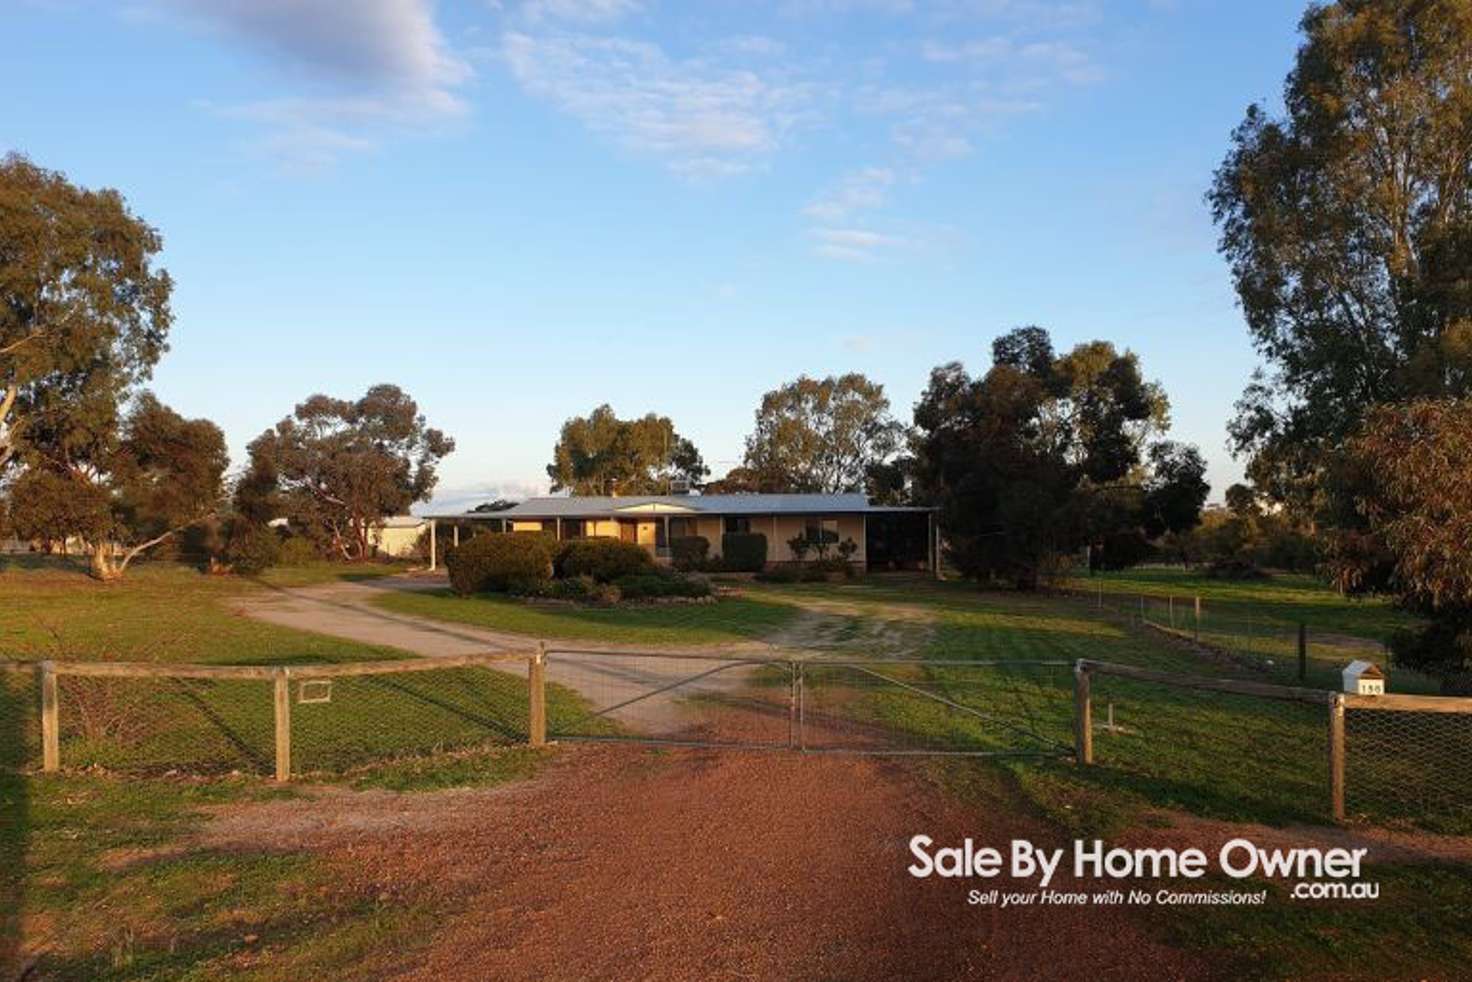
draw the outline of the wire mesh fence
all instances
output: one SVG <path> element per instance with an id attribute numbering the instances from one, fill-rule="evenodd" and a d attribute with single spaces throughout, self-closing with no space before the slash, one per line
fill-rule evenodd
<path id="1" fill-rule="evenodd" d="M 1411 708 L 1383 709 L 1351 704 L 1344 712 L 1346 813 L 1353 818 L 1391 824 L 1408 822 L 1434 831 L 1463 835 L 1472 834 L 1472 726 L 1472 699 L 1447 699 L 1437 712 Z M 1444 711 L 1457 705 L 1464 707 L 1460 712 Z"/>
<path id="2" fill-rule="evenodd" d="M 460 665 L 440 668 L 422 662 L 396 671 L 321 677 L 304 671 L 293 675 L 289 687 L 292 773 L 336 772 L 390 759 L 477 747 L 504 746 L 528 741 L 528 691 L 525 676 L 487 665 Z"/>
<path id="3" fill-rule="evenodd" d="M 234 772 L 270 774 L 274 758 L 272 691 L 271 682 L 260 679 L 88 676 L 58 673 L 57 680 L 60 755 L 69 767 L 102 769 L 141 774 L 180 772 L 203 774 Z"/>
<path id="4" fill-rule="evenodd" d="M 0 768 L 23 770 L 41 766 L 41 746 L 39 720 L 40 692 L 39 672 L 34 665 L 23 663 L 0 663 Z"/>

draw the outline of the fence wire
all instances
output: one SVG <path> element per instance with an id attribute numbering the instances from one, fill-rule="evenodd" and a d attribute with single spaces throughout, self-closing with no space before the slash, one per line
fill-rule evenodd
<path id="1" fill-rule="evenodd" d="M 800 665 L 800 741 L 804 750 L 985 755 L 1058 755 L 1072 753 L 1072 667 L 1070 663 L 1028 662 L 984 663 L 892 661 L 830 663 L 819 660 Z"/>
<path id="2" fill-rule="evenodd" d="M 1454 713 L 1354 708 L 1345 709 L 1346 811 L 1349 817 L 1394 824 L 1409 821 L 1429 830 L 1464 835 L 1472 832 L 1472 713 Z"/>
<path id="3" fill-rule="evenodd" d="M 524 743 L 528 733 L 527 683 L 524 676 L 508 671 L 474 665 L 316 679 L 304 672 L 290 680 L 292 764 L 293 773 L 332 772 L 401 757 L 432 754 L 441 751 Z"/>
<path id="4" fill-rule="evenodd" d="M 786 747 L 792 742 L 795 722 L 792 662 L 755 658 L 553 649 L 548 653 L 546 675 L 548 686 L 548 734 L 550 738 L 619 740 L 717 746 Z"/>
<path id="5" fill-rule="evenodd" d="M 41 747 L 39 717 L 40 693 L 39 674 L 33 665 L 0 665 L 0 769 L 25 770 L 41 766 Z"/>
<path id="6" fill-rule="evenodd" d="M 1094 761 L 1124 786 L 1150 792 L 1151 798 L 1225 818 L 1248 820 L 1323 821 L 1333 812 L 1326 777 L 1328 745 L 1327 708 L 1320 705 L 1172 686 L 1094 672 L 1091 681 Z"/>
<path id="7" fill-rule="evenodd" d="M 270 681 L 228 679 L 89 677 L 58 675 L 59 746 L 62 759 L 69 768 L 99 767 L 115 771 L 154 775 L 175 771 L 199 774 L 239 772 L 265 774 L 273 770 L 274 750 L 272 692 Z"/>

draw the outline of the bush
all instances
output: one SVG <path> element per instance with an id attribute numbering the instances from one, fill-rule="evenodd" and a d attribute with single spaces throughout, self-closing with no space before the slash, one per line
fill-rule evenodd
<path id="1" fill-rule="evenodd" d="M 601 583 L 610 583 L 622 577 L 649 572 L 656 568 L 652 554 L 638 544 L 610 538 L 591 538 L 567 541 L 556 554 L 555 564 L 557 577 L 564 578 L 586 575 Z"/>
<path id="2" fill-rule="evenodd" d="M 702 569 L 707 564 L 710 544 L 707 538 L 698 535 L 673 537 L 670 542 L 670 550 L 673 563 L 677 569 L 686 570 Z"/>
<path id="3" fill-rule="evenodd" d="M 598 585 L 591 576 L 578 576 L 553 581 L 547 593 L 548 596 L 558 599 L 581 601 L 589 600 L 595 593 Z"/>
<path id="4" fill-rule="evenodd" d="M 624 599 L 641 599 L 675 597 L 699 598 L 711 595 L 710 583 L 702 577 L 653 573 L 622 577 L 615 584 L 621 592 Z"/>
<path id="5" fill-rule="evenodd" d="M 323 558 L 321 553 L 315 544 L 307 538 L 300 536 L 290 536 L 282 541 L 279 548 L 277 563 L 282 566 L 298 566 L 307 565 L 318 561 Z"/>
<path id="6" fill-rule="evenodd" d="M 760 572 L 765 568 L 768 549 L 766 536 L 760 533 L 725 533 L 722 537 L 722 565 L 727 572 Z"/>
<path id="7" fill-rule="evenodd" d="M 805 568 L 799 565 L 778 565 L 771 570 L 758 573 L 756 579 L 761 582 L 784 584 L 789 584 L 803 582 L 806 574 Z"/>
<path id="8" fill-rule="evenodd" d="M 515 532 L 479 535 L 451 550 L 446 559 L 452 589 L 458 594 L 464 596 L 483 591 L 524 593 L 535 593 L 545 588 L 552 575 L 556 541 L 538 532 Z"/>
<path id="9" fill-rule="evenodd" d="M 1206 570 L 1206 575 L 1211 578 L 1242 581 L 1265 580 L 1270 578 L 1269 574 L 1247 559 L 1223 559 L 1211 563 Z"/>
<path id="10" fill-rule="evenodd" d="M 279 562 L 283 551 L 281 539 L 273 529 L 248 520 L 238 515 L 231 515 L 223 522 L 220 531 L 221 539 L 220 560 L 234 572 L 248 575 L 259 573 Z"/>

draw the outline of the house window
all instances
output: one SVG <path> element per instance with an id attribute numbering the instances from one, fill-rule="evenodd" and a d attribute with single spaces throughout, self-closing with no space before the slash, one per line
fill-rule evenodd
<path id="1" fill-rule="evenodd" d="M 807 541 L 815 545 L 820 544 L 832 545 L 838 543 L 838 519 L 824 518 L 810 518 L 805 521 L 804 535 Z"/>
<path id="2" fill-rule="evenodd" d="M 671 518 L 669 524 L 671 538 L 691 537 L 698 535 L 698 528 L 696 519 L 690 518 Z"/>
<path id="3" fill-rule="evenodd" d="M 748 517 L 726 517 L 724 520 L 724 529 L 725 533 L 740 534 L 751 533 L 751 519 Z"/>
<path id="4" fill-rule="evenodd" d="M 576 539 L 585 537 L 585 521 L 576 519 L 568 520 L 562 520 L 562 537 L 565 539 Z"/>

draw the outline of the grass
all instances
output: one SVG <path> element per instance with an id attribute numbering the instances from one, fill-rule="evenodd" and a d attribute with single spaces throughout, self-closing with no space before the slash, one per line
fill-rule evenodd
<path id="1" fill-rule="evenodd" d="M 224 664 L 290 664 L 404 657 L 401 651 L 304 632 L 249 619 L 231 608 L 237 600 L 262 592 L 261 584 L 244 578 L 209 576 L 182 564 L 148 563 L 131 568 L 124 580 L 106 584 L 91 579 L 82 567 L 61 561 L 0 561 L 0 658 L 25 660 L 52 659 Z M 323 582 L 333 576 L 369 575 L 376 570 L 326 564 L 276 571 L 265 581 L 274 585 Z"/>
<path id="2" fill-rule="evenodd" d="M 1307 625 L 1310 632 L 1340 635 L 1381 643 L 1397 629 L 1416 625 L 1416 617 L 1399 610 L 1382 598 L 1358 598 L 1342 596 L 1317 577 L 1306 574 L 1278 573 L 1265 580 L 1225 580 L 1177 567 L 1141 567 L 1128 570 L 1077 577 L 1069 582 L 1070 588 L 1086 593 L 1102 592 L 1128 602 L 1142 596 L 1161 599 L 1175 596 L 1184 608 L 1188 599 L 1201 596 L 1208 621 L 1215 611 L 1234 621 L 1244 619 L 1249 610 L 1258 614 L 1261 624 Z"/>
<path id="3" fill-rule="evenodd" d="M 665 604 L 631 605 L 602 608 L 532 604 L 509 598 L 493 596 L 458 597 L 446 590 L 428 592 L 388 591 L 372 600 L 375 605 L 394 612 L 468 624 L 497 631 L 539 638 L 648 645 L 695 645 L 754 640 L 770 635 L 792 621 L 799 612 L 792 605 L 758 598 L 723 598 L 713 604 Z"/>

